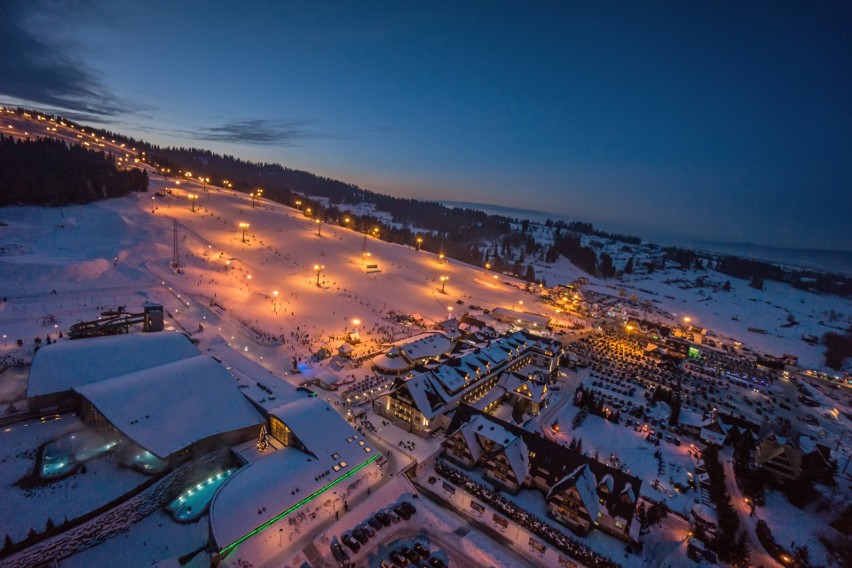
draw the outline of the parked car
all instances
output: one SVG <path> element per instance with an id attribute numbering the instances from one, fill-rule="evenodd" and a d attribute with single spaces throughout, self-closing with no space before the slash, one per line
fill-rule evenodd
<path id="1" fill-rule="evenodd" d="M 372 528 L 369 524 L 365 522 L 358 527 L 360 530 L 367 534 L 368 537 L 373 537 L 376 533 L 375 529 Z"/>
<path id="2" fill-rule="evenodd" d="M 402 507 L 406 510 L 412 515 L 416 513 L 416 509 L 413 504 L 408 501 L 404 501 L 399 505 Z"/>
<path id="3" fill-rule="evenodd" d="M 340 544 L 340 543 L 335 541 L 331 543 L 331 548 L 333 555 L 335 559 L 340 564 L 344 563 L 349 560 L 349 555 L 345 550 Z"/>
<path id="4" fill-rule="evenodd" d="M 400 553 L 404 556 L 411 562 L 415 564 L 419 562 L 420 558 L 418 554 L 410 548 L 406 546 L 404 546 L 400 549 Z"/>
<path id="5" fill-rule="evenodd" d="M 398 505 L 393 507 L 393 511 L 399 515 L 399 516 L 405 520 L 409 520 L 411 518 L 411 514 L 406 510 L 400 506 Z"/>
<path id="6" fill-rule="evenodd" d="M 428 550 L 420 543 L 415 543 L 413 546 L 414 551 L 415 551 L 419 554 L 421 558 L 426 559 L 430 556 L 429 550 Z"/>
<path id="7" fill-rule="evenodd" d="M 374 515 L 375 516 L 370 517 L 367 522 L 372 528 L 376 530 L 380 530 L 384 526 L 382 522 Z"/>
<path id="8" fill-rule="evenodd" d="M 395 566 L 390 560 L 386 559 L 383 559 L 380 565 L 380 568 L 394 568 Z"/>
<path id="9" fill-rule="evenodd" d="M 366 544 L 369 539 L 368 534 L 362 530 L 358 526 L 351 531 L 352 536 L 362 544 Z"/>
<path id="10" fill-rule="evenodd" d="M 342 543 L 353 551 L 357 553 L 360 549 L 360 544 L 352 535 L 348 533 L 344 533 L 341 538 Z"/>
<path id="11" fill-rule="evenodd" d="M 428 563 L 431 568 L 448 568 L 446 563 L 443 562 L 443 561 L 436 557 L 431 557 L 428 562 Z"/>
<path id="12" fill-rule="evenodd" d="M 392 521 L 391 517 L 384 511 L 379 511 L 375 516 L 382 524 L 382 525 L 386 527 L 390 525 Z"/>
<path id="13" fill-rule="evenodd" d="M 386 513 L 389 517 L 393 523 L 399 523 L 401 520 L 400 516 L 394 511 L 394 510 L 390 509 L 386 511 Z"/>
<path id="14" fill-rule="evenodd" d="M 393 562 L 393 564 L 400 568 L 407 566 L 408 560 L 402 555 L 396 551 L 391 551 L 389 555 L 389 559 Z"/>

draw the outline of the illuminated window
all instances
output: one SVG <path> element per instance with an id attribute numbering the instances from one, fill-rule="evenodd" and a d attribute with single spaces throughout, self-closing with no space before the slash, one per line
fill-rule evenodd
<path id="1" fill-rule="evenodd" d="M 336 472 L 340 470 L 341 469 L 339 465 L 334 465 L 332 469 Z"/>
<path id="2" fill-rule="evenodd" d="M 333 453 L 331 457 L 334 459 L 339 459 L 339 457 L 340 457 L 338 453 Z"/>
<path id="3" fill-rule="evenodd" d="M 359 440 L 358 444 L 361 446 L 364 446 L 365 444 L 366 443 L 362 440 Z"/>
<path id="4" fill-rule="evenodd" d="M 369 447 L 365 447 L 365 452 L 368 453 L 372 452 L 372 449 Z"/>
<path id="5" fill-rule="evenodd" d="M 341 466 L 339 467 L 345 467 L 347 466 L 347 462 L 343 461 L 341 461 L 339 465 Z"/>

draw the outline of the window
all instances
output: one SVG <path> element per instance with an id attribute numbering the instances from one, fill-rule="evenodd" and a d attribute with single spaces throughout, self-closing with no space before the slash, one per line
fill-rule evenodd
<path id="1" fill-rule="evenodd" d="M 342 467 L 342 468 L 347 466 L 347 462 L 343 461 L 341 461 L 339 465 Z M 600 516 L 600 513 L 599 514 Z"/>
<path id="2" fill-rule="evenodd" d="M 339 459 L 339 457 L 340 457 L 338 453 L 334 453 L 330 456 L 334 459 Z"/>
<path id="3" fill-rule="evenodd" d="M 485 511 L 485 507 L 481 504 L 477 502 L 472 500 L 471 503 L 471 509 L 480 513 L 484 513 Z"/>
<path id="4" fill-rule="evenodd" d="M 452 495 L 456 493 L 456 488 L 452 485 L 446 482 L 447 481 L 442 481 L 442 488 L 450 494 Z"/>
<path id="5" fill-rule="evenodd" d="M 620 521 L 616 521 L 615 524 L 616 527 L 618 528 L 622 528 L 625 526 Z"/>
<path id="6" fill-rule="evenodd" d="M 358 443 L 360 446 L 364 446 L 365 444 L 364 440 L 359 440 Z"/>
<path id="7" fill-rule="evenodd" d="M 336 472 L 339 471 L 340 471 L 340 466 L 335 464 L 332 469 Z"/>
<path id="8" fill-rule="evenodd" d="M 372 449 L 370 447 L 366 447 L 364 448 L 366 453 L 368 453 L 372 452 Z"/>

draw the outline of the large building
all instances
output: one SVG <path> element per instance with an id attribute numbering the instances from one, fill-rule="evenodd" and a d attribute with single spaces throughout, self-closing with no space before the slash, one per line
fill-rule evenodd
<path id="1" fill-rule="evenodd" d="M 447 432 L 447 438 L 444 444 L 444 455 L 453 462 L 467 469 L 481 468 L 483 478 L 515 495 L 523 488 L 536 489 L 545 495 L 548 514 L 557 521 L 583 536 L 595 528 L 630 543 L 638 539 L 638 527 L 633 521 L 635 509 L 640 492 L 641 480 L 589 458 L 574 450 L 562 446 L 539 435 L 498 419 L 464 404 L 458 408 Z"/>
<path id="2" fill-rule="evenodd" d="M 291 401 L 269 410 L 268 432 L 284 447 L 260 458 L 233 474 L 217 491 L 210 508 L 210 540 L 218 561 L 254 536 L 264 531 L 324 494 L 333 487 L 342 488 L 341 483 L 366 470 L 367 466 L 379 460 L 382 454 L 325 402 L 315 396 Z"/>
<path id="3" fill-rule="evenodd" d="M 470 344 L 439 364 L 421 367 L 414 375 L 396 379 L 390 392 L 377 398 L 372 405 L 376 413 L 389 419 L 398 426 L 426 437 L 449 424 L 449 415 L 460 403 L 479 404 L 486 410 L 490 410 L 510 392 L 514 402 L 535 414 L 545 404 L 548 385 L 556 371 L 562 348 L 560 343 L 519 331 L 478 345 Z"/>
<path id="4" fill-rule="evenodd" d="M 55 343 L 39 350 L 34 360 L 28 389 L 39 407 L 51 403 L 80 409 L 85 422 L 99 427 L 111 429 L 155 458 L 172 466 L 215 449 L 229 446 L 254 437 L 263 421 L 263 416 L 243 394 L 228 371 L 209 356 L 202 355 L 186 336 L 178 333 L 157 333 L 100 337 Z"/>

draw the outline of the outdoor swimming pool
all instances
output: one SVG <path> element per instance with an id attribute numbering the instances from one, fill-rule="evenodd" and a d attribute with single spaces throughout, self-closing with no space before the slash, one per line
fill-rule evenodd
<path id="1" fill-rule="evenodd" d="M 118 436 L 110 432 L 91 430 L 83 430 L 65 435 L 43 446 L 40 475 L 44 479 L 51 479 L 61 477 L 74 471 L 79 464 L 109 451 L 118 444 L 120 440 Z"/>
<path id="2" fill-rule="evenodd" d="M 189 522 L 197 519 L 205 512 L 214 494 L 218 488 L 237 468 L 230 468 L 209 477 L 205 480 L 188 488 L 165 508 L 177 522 Z"/>

